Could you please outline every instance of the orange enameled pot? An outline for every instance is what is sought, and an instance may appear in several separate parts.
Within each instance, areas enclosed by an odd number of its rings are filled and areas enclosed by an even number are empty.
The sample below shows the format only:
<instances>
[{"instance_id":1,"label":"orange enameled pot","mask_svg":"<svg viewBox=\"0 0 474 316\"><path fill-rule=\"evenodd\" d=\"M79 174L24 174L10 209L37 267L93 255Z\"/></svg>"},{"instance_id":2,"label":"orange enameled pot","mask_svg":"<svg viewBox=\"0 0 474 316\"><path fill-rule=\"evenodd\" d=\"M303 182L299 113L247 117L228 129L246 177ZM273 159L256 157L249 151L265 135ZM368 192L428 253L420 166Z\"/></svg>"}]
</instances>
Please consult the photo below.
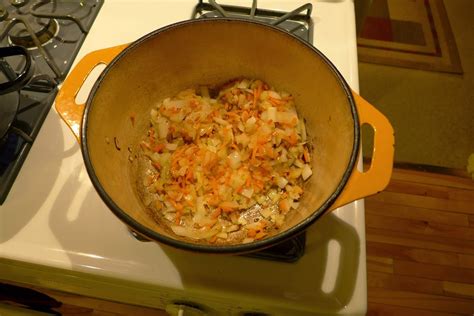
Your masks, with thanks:
<instances>
[{"instance_id":1,"label":"orange enameled pot","mask_svg":"<svg viewBox=\"0 0 474 316\"><path fill-rule=\"evenodd\" d=\"M238 253L254 251L271 246L303 231L325 213L350 202L381 191L388 183L392 170L394 143L393 130L388 120L370 104L352 91L334 65L317 49L285 31L259 22L227 18L218 18L180 22L157 30L129 44L92 52L81 60L66 79L56 99L56 109L75 134L80 142L87 171L98 193L114 214L133 230L149 239L184 249L215 253ZM265 239L245 244L223 245L199 242L179 237L158 223L148 214L135 189L135 164L128 159L136 153L140 139L149 125L150 108L161 100L195 84L218 84L238 77L259 78L280 90L289 92L294 96L299 116L305 119L307 132L312 144L312 164L313 176L306 182L299 208L288 215L285 226ZM362 174L355 166L359 156L360 128L365 122L374 128L374 152L370 169ZM85 79L93 68L100 63L108 64L93 87L85 105L75 103L75 97Z\"/></svg>"}]
</instances>

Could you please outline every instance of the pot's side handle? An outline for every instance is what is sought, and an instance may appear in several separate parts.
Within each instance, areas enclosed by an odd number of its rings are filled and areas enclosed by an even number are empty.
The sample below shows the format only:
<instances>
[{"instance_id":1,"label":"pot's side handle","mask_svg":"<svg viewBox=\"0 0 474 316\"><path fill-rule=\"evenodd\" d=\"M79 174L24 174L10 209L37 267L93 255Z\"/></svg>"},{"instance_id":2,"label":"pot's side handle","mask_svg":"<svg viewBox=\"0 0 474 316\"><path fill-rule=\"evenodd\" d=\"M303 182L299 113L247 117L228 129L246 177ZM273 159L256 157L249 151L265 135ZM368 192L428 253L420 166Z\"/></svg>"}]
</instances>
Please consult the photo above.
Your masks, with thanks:
<instances>
[{"instance_id":1,"label":"pot's side handle","mask_svg":"<svg viewBox=\"0 0 474 316\"><path fill-rule=\"evenodd\" d=\"M359 114L360 126L367 124L371 125L374 131L374 142L372 159L371 164L368 170L364 172L360 172L355 167L343 191L330 209L335 209L358 199L375 194L383 190L388 184L392 173L394 152L394 130L387 118L359 95L353 91L353 94Z\"/></svg>"},{"instance_id":2,"label":"pot's side handle","mask_svg":"<svg viewBox=\"0 0 474 316\"><path fill-rule=\"evenodd\" d=\"M77 94L92 70L99 64L108 64L129 44L127 44L117 46L100 50L94 51L84 56L72 70L66 78L61 87L55 100L55 107L59 115L72 131L79 143L80 143L80 134L82 118L83 114L84 114L85 104L77 104L75 100Z\"/></svg>"}]
</instances>

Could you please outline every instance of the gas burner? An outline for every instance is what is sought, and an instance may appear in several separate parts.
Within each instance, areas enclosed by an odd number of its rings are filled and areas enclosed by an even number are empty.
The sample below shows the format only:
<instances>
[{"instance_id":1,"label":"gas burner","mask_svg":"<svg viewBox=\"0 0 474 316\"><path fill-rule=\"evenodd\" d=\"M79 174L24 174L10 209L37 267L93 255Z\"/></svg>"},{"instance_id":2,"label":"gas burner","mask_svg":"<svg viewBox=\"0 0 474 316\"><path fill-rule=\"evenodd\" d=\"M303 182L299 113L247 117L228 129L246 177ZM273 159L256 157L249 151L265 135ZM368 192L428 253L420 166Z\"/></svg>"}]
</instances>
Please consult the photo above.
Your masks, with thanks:
<instances>
[{"instance_id":1,"label":"gas burner","mask_svg":"<svg viewBox=\"0 0 474 316\"><path fill-rule=\"evenodd\" d=\"M10 41L14 44L22 46L28 48L33 48L48 43L55 35L58 30L58 25L57 21L53 19L49 19L37 18L33 16L27 16L23 19L25 23L18 23L11 28L9 36Z\"/></svg>"},{"instance_id":2,"label":"gas burner","mask_svg":"<svg viewBox=\"0 0 474 316\"><path fill-rule=\"evenodd\" d=\"M292 34L297 36L310 43L313 43L313 22L311 17L312 9L312 3L307 3L289 12L282 12L273 10L257 8L257 0L252 0L252 7L245 7L230 5L220 5L214 0L199 0L193 11L192 18L234 17L244 18L264 22L281 28Z\"/></svg>"}]
</instances>

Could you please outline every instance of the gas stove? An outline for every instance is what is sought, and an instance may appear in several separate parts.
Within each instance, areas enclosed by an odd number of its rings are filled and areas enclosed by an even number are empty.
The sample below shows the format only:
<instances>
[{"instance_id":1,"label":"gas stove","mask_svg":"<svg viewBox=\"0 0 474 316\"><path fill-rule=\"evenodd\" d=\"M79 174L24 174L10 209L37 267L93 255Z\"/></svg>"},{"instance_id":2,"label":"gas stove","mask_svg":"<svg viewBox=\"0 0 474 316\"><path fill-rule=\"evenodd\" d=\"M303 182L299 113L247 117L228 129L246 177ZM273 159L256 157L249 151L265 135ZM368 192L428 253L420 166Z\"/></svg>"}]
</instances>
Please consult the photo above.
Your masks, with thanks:
<instances>
[{"instance_id":1,"label":"gas stove","mask_svg":"<svg viewBox=\"0 0 474 316\"><path fill-rule=\"evenodd\" d=\"M45 121L5 202L0 208L0 258L8 260L7 264L25 263L40 267L58 268L65 275L80 275L82 284L67 285L50 275L46 278L23 276L9 270L10 274L0 272L0 278L7 279L17 276L32 284L135 304L162 308L175 304L191 305L210 312L238 314L246 312L291 315L365 314L366 306L364 201L354 202L335 211L313 225L303 238L303 243L289 249L296 261L291 263L261 260L249 257L218 256L187 253L156 244L139 242L107 208L92 187L83 163L80 149L73 136L54 111L49 111L49 104ZM259 1L258 9L253 7L251 1L235 0L220 1L224 13L214 6L214 1L180 0L176 1L128 0L109 0L102 6L93 24L82 23L90 29L79 51L76 62L90 51L130 42L155 29L182 20L217 16L249 14L278 25L313 43L333 62L354 90L358 89L354 10L352 0L330 1L314 1L310 6L304 1ZM77 98L84 98L98 74L86 80ZM130 295L113 293L125 284L129 287ZM91 285L97 277L104 278L103 289ZM81 30L72 20L62 21ZM55 77L56 83L62 81L64 76ZM39 17L38 24L47 24ZM284 16L293 11L291 16Z\"/></svg>"},{"instance_id":2,"label":"gas stove","mask_svg":"<svg viewBox=\"0 0 474 316\"><path fill-rule=\"evenodd\" d=\"M0 47L19 46L27 48L32 61L33 75L27 84L20 89L20 98L19 109L10 129L0 147L0 204L3 203L19 171L23 164L47 114L48 114L57 92L57 85L64 79L90 28L101 7L103 0L73 1L29 0L1 0L0 5ZM0 61L0 78L7 75L7 70L16 74L21 72L25 62L23 58L18 56Z\"/></svg>"}]
</instances>

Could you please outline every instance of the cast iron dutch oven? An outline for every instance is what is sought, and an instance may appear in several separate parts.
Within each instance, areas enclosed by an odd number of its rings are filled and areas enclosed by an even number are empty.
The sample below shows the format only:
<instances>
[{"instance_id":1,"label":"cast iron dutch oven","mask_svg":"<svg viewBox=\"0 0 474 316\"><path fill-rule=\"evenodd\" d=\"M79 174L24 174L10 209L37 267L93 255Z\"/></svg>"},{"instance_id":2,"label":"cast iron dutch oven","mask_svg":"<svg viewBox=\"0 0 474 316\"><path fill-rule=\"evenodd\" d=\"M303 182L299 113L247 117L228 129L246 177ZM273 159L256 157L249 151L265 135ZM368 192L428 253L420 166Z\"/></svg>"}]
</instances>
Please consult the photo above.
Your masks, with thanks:
<instances>
[{"instance_id":1,"label":"cast iron dutch oven","mask_svg":"<svg viewBox=\"0 0 474 316\"><path fill-rule=\"evenodd\" d=\"M393 130L388 120L372 106L352 91L334 65L316 48L278 28L254 21L228 18L217 18L180 22L157 30L131 43L90 53L81 60L66 79L56 99L57 111L76 135L81 144L84 161L91 180L98 193L114 214L133 230L146 238L183 249L213 253L237 253L250 252L274 245L301 232L327 212L350 202L381 191L387 185L392 171L394 139ZM129 161L130 155L134 155L142 136L149 125L150 108L161 100L191 86L199 84L219 84L238 77L260 78L276 88L293 94L299 115L305 119L313 150L312 168L313 175L304 186L305 191L298 209L288 216L285 226L269 237L252 243L232 245L219 245L195 242L178 236L161 226L149 216L135 189L134 163ZM362 173L355 167L359 156L360 126L365 123L370 124L375 132L373 159L369 171ZM85 79L93 68L100 63L108 64L93 87L85 104L75 104L75 97ZM131 116L135 117L135 124L131 123Z\"/></svg>"}]
</instances>

